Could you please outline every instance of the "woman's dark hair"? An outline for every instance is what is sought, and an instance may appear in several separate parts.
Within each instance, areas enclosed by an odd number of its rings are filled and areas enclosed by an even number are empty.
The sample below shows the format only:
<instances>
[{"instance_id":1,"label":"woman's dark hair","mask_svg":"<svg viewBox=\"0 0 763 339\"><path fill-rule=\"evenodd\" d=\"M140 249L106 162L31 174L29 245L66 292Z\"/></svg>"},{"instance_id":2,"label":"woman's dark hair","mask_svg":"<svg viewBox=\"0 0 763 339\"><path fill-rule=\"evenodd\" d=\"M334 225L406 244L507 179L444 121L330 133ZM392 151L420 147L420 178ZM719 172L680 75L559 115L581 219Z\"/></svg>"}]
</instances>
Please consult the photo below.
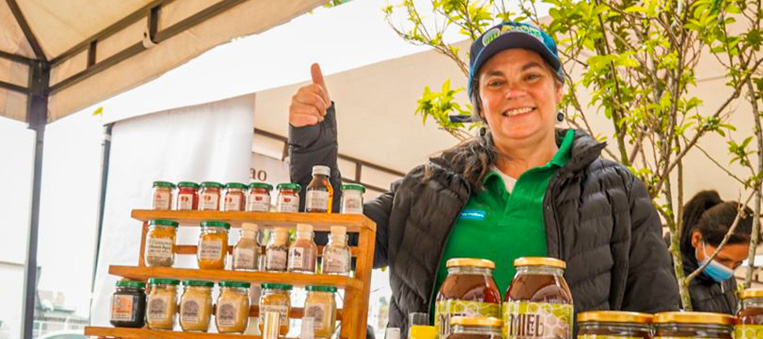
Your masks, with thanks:
<instances>
[{"instance_id":1,"label":"woman's dark hair","mask_svg":"<svg viewBox=\"0 0 763 339\"><path fill-rule=\"evenodd\" d=\"M685 205L683 213L682 232L682 250L689 250L693 253L691 242L691 238L694 231L700 231L703 241L715 247L719 246L735 219L737 214L740 203L735 201L723 201L716 190L699 192ZM753 212L749 207L745 207L744 212L734 232L726 244L737 244L749 242L751 238L753 217Z\"/></svg>"}]
</instances>

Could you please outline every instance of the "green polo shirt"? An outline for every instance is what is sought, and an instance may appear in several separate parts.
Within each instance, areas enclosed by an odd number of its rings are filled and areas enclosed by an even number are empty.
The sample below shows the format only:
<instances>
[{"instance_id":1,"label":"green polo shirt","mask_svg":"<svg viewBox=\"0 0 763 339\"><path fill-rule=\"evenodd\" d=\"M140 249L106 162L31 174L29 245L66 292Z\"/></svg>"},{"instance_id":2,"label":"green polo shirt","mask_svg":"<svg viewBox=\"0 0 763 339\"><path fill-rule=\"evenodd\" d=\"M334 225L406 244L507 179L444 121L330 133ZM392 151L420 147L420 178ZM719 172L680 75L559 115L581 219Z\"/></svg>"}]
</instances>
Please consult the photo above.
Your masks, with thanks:
<instances>
[{"instance_id":1,"label":"green polo shirt","mask_svg":"<svg viewBox=\"0 0 763 339\"><path fill-rule=\"evenodd\" d=\"M543 199L549 183L556 171L568 162L574 137L574 130L570 129L565 136L558 151L548 164L525 171L512 185L504 181L501 174L496 169L490 172L483 180L484 189L473 193L453 227L446 243L436 279L435 291L438 291L447 274L446 261L452 258L476 258L489 259L497 265L493 275L500 292L504 294L511 282L516 271L512 262L521 256L547 256L546 236L543 212ZM430 302L430 314L434 316L435 299Z\"/></svg>"}]
</instances>

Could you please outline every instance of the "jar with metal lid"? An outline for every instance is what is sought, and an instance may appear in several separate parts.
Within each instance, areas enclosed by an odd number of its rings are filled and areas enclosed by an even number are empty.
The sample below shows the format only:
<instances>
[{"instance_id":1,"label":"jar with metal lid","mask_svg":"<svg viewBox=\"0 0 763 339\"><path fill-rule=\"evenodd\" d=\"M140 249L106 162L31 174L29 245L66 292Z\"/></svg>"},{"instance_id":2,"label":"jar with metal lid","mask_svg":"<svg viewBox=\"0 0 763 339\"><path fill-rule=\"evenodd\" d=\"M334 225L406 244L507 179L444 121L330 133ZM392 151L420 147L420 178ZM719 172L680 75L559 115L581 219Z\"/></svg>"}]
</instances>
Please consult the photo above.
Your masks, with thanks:
<instances>
[{"instance_id":1,"label":"jar with metal lid","mask_svg":"<svg viewBox=\"0 0 763 339\"><path fill-rule=\"evenodd\" d=\"M632 339L636 338L647 339L652 339L652 329L651 325L653 317L651 314L633 312L615 311L591 311L578 314L577 319L579 328L578 339Z\"/></svg>"},{"instance_id":2,"label":"jar with metal lid","mask_svg":"<svg viewBox=\"0 0 763 339\"><path fill-rule=\"evenodd\" d=\"M173 183L164 181L153 181L153 199L152 208L155 210L172 210L173 197L174 191L176 186Z\"/></svg>"},{"instance_id":3,"label":"jar with metal lid","mask_svg":"<svg viewBox=\"0 0 763 339\"><path fill-rule=\"evenodd\" d=\"M206 211L216 211L220 210L221 196L221 192L224 186L218 182L206 181L201 183L200 199L200 203L199 210Z\"/></svg>"},{"instance_id":4,"label":"jar with metal lid","mask_svg":"<svg viewBox=\"0 0 763 339\"><path fill-rule=\"evenodd\" d=\"M171 267L174 263L176 248L177 229L179 225L177 222L164 220L149 220L149 228L146 237L146 242L144 254L144 258L145 264L149 267Z\"/></svg>"},{"instance_id":5,"label":"jar with metal lid","mask_svg":"<svg viewBox=\"0 0 763 339\"><path fill-rule=\"evenodd\" d=\"M231 225L225 222L209 221L201 222L201 235L200 233L197 249L197 261L200 269L224 269L228 252L228 231Z\"/></svg>"},{"instance_id":6,"label":"jar with metal lid","mask_svg":"<svg viewBox=\"0 0 763 339\"><path fill-rule=\"evenodd\" d=\"M300 201L300 197L301 185L296 183L282 183L277 185L278 192L277 205L277 212L283 212L294 213L299 212Z\"/></svg>"},{"instance_id":7,"label":"jar with metal lid","mask_svg":"<svg viewBox=\"0 0 763 339\"><path fill-rule=\"evenodd\" d=\"M495 264L491 260L470 258L454 258L447 261L448 274L436 296L435 309L435 327L439 337L443 338L450 335L450 319L455 316L473 316L500 317L501 301L501 295L495 282L492 273L495 268Z\"/></svg>"},{"instance_id":8,"label":"jar with metal lid","mask_svg":"<svg viewBox=\"0 0 763 339\"><path fill-rule=\"evenodd\" d=\"M246 195L245 191L247 190L248 186L242 183L231 182L226 184L226 188L224 202L224 211L245 211L246 207Z\"/></svg>"},{"instance_id":9,"label":"jar with metal lid","mask_svg":"<svg viewBox=\"0 0 763 339\"><path fill-rule=\"evenodd\" d=\"M573 301L571 293L563 275L566 265L564 261L552 258L536 257L523 257L515 260L514 265L517 270L512 282L506 292L503 307L503 326L502 335L506 338L514 338L521 337L526 339L543 338L550 336L561 339L570 339L573 335Z\"/></svg>"},{"instance_id":10,"label":"jar with metal lid","mask_svg":"<svg viewBox=\"0 0 763 339\"><path fill-rule=\"evenodd\" d=\"M247 207L246 211L259 212L270 212L270 207L271 197L270 192L273 188L273 186L267 183L261 182L254 182L249 185L249 190Z\"/></svg>"},{"instance_id":11,"label":"jar with metal lid","mask_svg":"<svg viewBox=\"0 0 763 339\"><path fill-rule=\"evenodd\" d=\"M365 186L358 184L346 184L341 186L342 192L341 207L340 214L363 214L363 194L365 191Z\"/></svg>"},{"instance_id":12,"label":"jar with metal lid","mask_svg":"<svg viewBox=\"0 0 763 339\"><path fill-rule=\"evenodd\" d=\"M738 322L735 327L735 332L734 339L760 338L763 337L763 289L755 289L745 289L740 295L741 303L741 307L737 313Z\"/></svg>"},{"instance_id":13,"label":"jar with metal lid","mask_svg":"<svg viewBox=\"0 0 763 339\"><path fill-rule=\"evenodd\" d=\"M217 305L215 317L217 328L219 333L243 333L247 328L250 310L249 291L251 284L247 282L227 281L223 281L218 284L221 288L220 294L217 300Z\"/></svg>"},{"instance_id":14,"label":"jar with metal lid","mask_svg":"<svg viewBox=\"0 0 763 339\"><path fill-rule=\"evenodd\" d=\"M209 327L212 310L212 289L215 283L206 281L183 281L185 288L180 300L179 313L180 321L180 325L184 332L207 332Z\"/></svg>"},{"instance_id":15,"label":"jar with metal lid","mask_svg":"<svg viewBox=\"0 0 763 339\"><path fill-rule=\"evenodd\" d=\"M110 321L113 326L118 327L140 328L144 326L145 322L146 299L145 288L145 283L139 281L121 280L116 282L116 291L112 294L111 309L111 314Z\"/></svg>"},{"instance_id":16,"label":"jar with metal lid","mask_svg":"<svg viewBox=\"0 0 763 339\"><path fill-rule=\"evenodd\" d=\"M336 310L337 308L335 298L336 288L327 286L307 286L306 289L308 293L304 307L304 318L311 318L313 321L313 333L314 338L318 338L325 339L330 337L334 332L336 325Z\"/></svg>"},{"instance_id":17,"label":"jar with metal lid","mask_svg":"<svg viewBox=\"0 0 763 339\"><path fill-rule=\"evenodd\" d=\"M178 193L176 210L199 210L199 187L198 183L185 181L178 183Z\"/></svg>"},{"instance_id":18,"label":"jar with metal lid","mask_svg":"<svg viewBox=\"0 0 763 339\"><path fill-rule=\"evenodd\" d=\"M175 324L177 309L177 286L181 283L177 280L152 278L148 280L149 286L149 292L147 298L147 302L146 321L149 329L173 330Z\"/></svg>"},{"instance_id":19,"label":"jar with metal lid","mask_svg":"<svg viewBox=\"0 0 763 339\"><path fill-rule=\"evenodd\" d=\"M499 318L493 317L475 317L455 316L450 319L450 325L453 332L445 339L501 339L501 332L502 322Z\"/></svg>"},{"instance_id":20,"label":"jar with metal lid","mask_svg":"<svg viewBox=\"0 0 763 339\"><path fill-rule=\"evenodd\" d=\"M734 317L724 314L701 312L665 312L655 314L653 320L655 332L654 339L681 337L727 339L731 339L733 332Z\"/></svg>"},{"instance_id":21,"label":"jar with metal lid","mask_svg":"<svg viewBox=\"0 0 763 339\"><path fill-rule=\"evenodd\" d=\"M265 312L278 312L280 316L280 335L286 335L289 331L289 316L291 309L291 297L290 292L293 288L292 285L284 284L265 283L261 285L262 290L259 302L259 309L260 319L259 323L260 331L263 332L263 325L265 321L264 316Z\"/></svg>"}]
</instances>

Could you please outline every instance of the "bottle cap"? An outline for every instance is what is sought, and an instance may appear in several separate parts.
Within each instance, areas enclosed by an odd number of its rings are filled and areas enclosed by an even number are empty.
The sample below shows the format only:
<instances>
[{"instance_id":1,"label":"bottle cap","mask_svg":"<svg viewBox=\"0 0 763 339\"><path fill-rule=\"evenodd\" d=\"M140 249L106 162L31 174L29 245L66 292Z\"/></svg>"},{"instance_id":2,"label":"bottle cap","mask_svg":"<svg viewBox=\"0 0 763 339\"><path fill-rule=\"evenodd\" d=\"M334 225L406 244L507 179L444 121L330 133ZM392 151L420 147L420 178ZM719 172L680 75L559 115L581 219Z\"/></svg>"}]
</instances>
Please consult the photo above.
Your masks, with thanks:
<instances>
[{"instance_id":1,"label":"bottle cap","mask_svg":"<svg viewBox=\"0 0 763 339\"><path fill-rule=\"evenodd\" d=\"M346 227L342 226L331 226L330 229L331 234L336 235L345 235L346 233Z\"/></svg>"},{"instance_id":2,"label":"bottle cap","mask_svg":"<svg viewBox=\"0 0 763 339\"><path fill-rule=\"evenodd\" d=\"M258 230L258 225L254 223L243 223L242 225L242 229L245 231L257 232Z\"/></svg>"},{"instance_id":3,"label":"bottle cap","mask_svg":"<svg viewBox=\"0 0 763 339\"><path fill-rule=\"evenodd\" d=\"M297 224L297 232L312 232L313 230L313 226L308 224Z\"/></svg>"},{"instance_id":4,"label":"bottle cap","mask_svg":"<svg viewBox=\"0 0 763 339\"><path fill-rule=\"evenodd\" d=\"M330 168L328 166L320 165L314 165L312 169L312 175L321 175L330 176L331 172Z\"/></svg>"}]
</instances>

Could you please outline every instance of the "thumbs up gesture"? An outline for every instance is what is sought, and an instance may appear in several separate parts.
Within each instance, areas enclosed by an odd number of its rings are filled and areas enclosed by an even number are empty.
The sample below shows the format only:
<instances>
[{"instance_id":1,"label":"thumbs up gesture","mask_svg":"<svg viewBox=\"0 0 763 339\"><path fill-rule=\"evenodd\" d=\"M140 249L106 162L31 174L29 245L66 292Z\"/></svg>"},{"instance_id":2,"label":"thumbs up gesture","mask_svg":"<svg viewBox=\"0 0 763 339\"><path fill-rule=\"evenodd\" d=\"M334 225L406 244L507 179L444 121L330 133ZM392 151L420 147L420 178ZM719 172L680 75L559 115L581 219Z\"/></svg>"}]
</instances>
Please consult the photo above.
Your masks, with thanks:
<instances>
[{"instance_id":1,"label":"thumbs up gesture","mask_svg":"<svg viewBox=\"0 0 763 339\"><path fill-rule=\"evenodd\" d=\"M331 105L329 93L326 85L319 65L315 62L311 67L311 71L312 83L301 87L292 98L289 108L289 123L295 127L302 127L315 125L323 121L328 109Z\"/></svg>"}]
</instances>

